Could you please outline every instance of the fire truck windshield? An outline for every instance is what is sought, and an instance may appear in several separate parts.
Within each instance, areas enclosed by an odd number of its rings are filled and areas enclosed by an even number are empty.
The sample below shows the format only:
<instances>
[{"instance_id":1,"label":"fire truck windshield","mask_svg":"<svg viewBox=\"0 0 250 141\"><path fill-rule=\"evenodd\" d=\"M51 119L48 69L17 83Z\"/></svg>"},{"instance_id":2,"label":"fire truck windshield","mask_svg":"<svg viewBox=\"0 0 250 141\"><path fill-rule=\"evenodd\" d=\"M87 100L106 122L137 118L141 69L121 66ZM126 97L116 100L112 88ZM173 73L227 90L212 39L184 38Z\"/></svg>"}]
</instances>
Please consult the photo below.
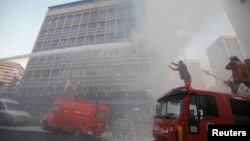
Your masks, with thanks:
<instances>
[{"instance_id":1,"label":"fire truck windshield","mask_svg":"<svg viewBox=\"0 0 250 141\"><path fill-rule=\"evenodd\" d=\"M162 99L159 101L158 101L156 109L156 117L159 118L178 118L180 115L182 107L183 99L184 99L184 95L176 95L174 96L166 97Z\"/></svg>"}]
</instances>

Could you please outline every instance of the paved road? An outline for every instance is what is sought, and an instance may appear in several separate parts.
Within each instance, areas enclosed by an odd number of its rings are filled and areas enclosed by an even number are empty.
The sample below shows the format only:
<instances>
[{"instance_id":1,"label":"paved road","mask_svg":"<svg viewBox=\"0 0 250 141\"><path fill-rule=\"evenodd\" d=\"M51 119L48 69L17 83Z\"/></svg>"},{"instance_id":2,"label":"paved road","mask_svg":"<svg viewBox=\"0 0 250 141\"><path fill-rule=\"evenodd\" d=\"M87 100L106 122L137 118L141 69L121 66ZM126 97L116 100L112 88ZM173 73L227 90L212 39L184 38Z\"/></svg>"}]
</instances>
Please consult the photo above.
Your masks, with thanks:
<instances>
[{"instance_id":1,"label":"paved road","mask_svg":"<svg viewBox=\"0 0 250 141\"><path fill-rule=\"evenodd\" d=\"M73 137L71 133L59 130L47 131L41 129L40 124L40 118L32 117L29 122L24 124L21 126L1 126L0 124L0 141L122 141L120 140L114 139L112 136L112 132L105 132L102 138L91 138L93 139L83 137L78 139L78 138ZM143 136L145 137L137 137L132 141L151 141L154 139L151 137L147 137Z\"/></svg>"},{"instance_id":2,"label":"paved road","mask_svg":"<svg viewBox=\"0 0 250 141\"><path fill-rule=\"evenodd\" d=\"M113 138L111 132L106 132L103 136L102 138L87 138L83 137L79 138L75 138L71 133L59 130L50 131L46 131L42 130L39 126L12 126L8 127L4 126L0 126L0 141L121 141L123 140L118 140ZM147 137L143 136L145 137L136 137L131 141L151 141L154 139L151 137Z\"/></svg>"},{"instance_id":3,"label":"paved road","mask_svg":"<svg viewBox=\"0 0 250 141\"><path fill-rule=\"evenodd\" d=\"M79 138L74 138L72 135L72 134L65 132L61 131L51 132L37 131L33 131L25 130L27 131L14 130L4 129L0 128L0 141L81 141L87 140L85 141L98 141L96 138L96 140L94 139ZM101 141L103 140L101 139L98 140Z\"/></svg>"}]
</instances>

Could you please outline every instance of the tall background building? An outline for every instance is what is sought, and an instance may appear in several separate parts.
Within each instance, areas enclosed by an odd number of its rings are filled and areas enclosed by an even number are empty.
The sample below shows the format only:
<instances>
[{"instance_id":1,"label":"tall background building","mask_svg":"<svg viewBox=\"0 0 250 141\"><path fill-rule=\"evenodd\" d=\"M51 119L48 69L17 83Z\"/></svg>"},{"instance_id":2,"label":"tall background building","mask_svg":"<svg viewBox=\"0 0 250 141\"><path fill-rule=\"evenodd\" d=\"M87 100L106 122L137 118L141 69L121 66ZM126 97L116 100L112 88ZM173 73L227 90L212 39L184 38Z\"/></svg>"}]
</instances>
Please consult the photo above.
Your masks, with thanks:
<instances>
[{"instance_id":1,"label":"tall background building","mask_svg":"<svg viewBox=\"0 0 250 141\"><path fill-rule=\"evenodd\" d=\"M248 0L222 0L221 2L229 18L236 33L238 37L242 47L244 49L246 57L250 58L250 51L249 47L250 43L249 36L250 38L250 1Z\"/></svg>"},{"instance_id":2,"label":"tall background building","mask_svg":"<svg viewBox=\"0 0 250 141\"><path fill-rule=\"evenodd\" d=\"M143 43L139 41L134 42L132 36L136 32L141 30L141 22L136 21L142 19L144 14L143 0L88 0L86 1L80 1L59 5L49 7L41 27L32 51L33 56L28 61L23 79L22 84L18 92L19 97L18 101L23 102L30 111L42 110L51 105L56 98L61 97L83 97L101 103L108 104L110 109L109 120L109 124L117 118L121 118L130 117L139 124L144 125L146 120L142 121L140 114L143 114L146 119L150 119L151 114L144 114L150 112L152 103L150 100L152 86L151 73L151 55L146 53Z\"/></svg>"},{"instance_id":3,"label":"tall background building","mask_svg":"<svg viewBox=\"0 0 250 141\"><path fill-rule=\"evenodd\" d=\"M206 89L206 85L204 81L204 73L203 75L202 70L200 66L199 60L192 60L189 59L185 60L185 62L187 66L191 76L192 80L192 85L194 88L201 89Z\"/></svg>"},{"instance_id":4,"label":"tall background building","mask_svg":"<svg viewBox=\"0 0 250 141\"><path fill-rule=\"evenodd\" d=\"M2 61L4 62L0 62L0 92L3 93L7 92L8 88L15 87L16 82L17 82L22 78L24 71L24 69L20 64L13 61Z\"/></svg>"},{"instance_id":5,"label":"tall background building","mask_svg":"<svg viewBox=\"0 0 250 141\"><path fill-rule=\"evenodd\" d=\"M225 70L225 67L227 63L228 64L230 56L236 56L243 61L246 56L245 55L245 51L243 47L240 44L238 37L235 35L225 35L221 36L213 43L206 49L207 53L212 72L213 75L216 76L215 86L214 89L227 92L231 92L230 91L229 87L226 87L222 81L225 80L223 81L230 79L231 75L231 71Z\"/></svg>"}]
</instances>

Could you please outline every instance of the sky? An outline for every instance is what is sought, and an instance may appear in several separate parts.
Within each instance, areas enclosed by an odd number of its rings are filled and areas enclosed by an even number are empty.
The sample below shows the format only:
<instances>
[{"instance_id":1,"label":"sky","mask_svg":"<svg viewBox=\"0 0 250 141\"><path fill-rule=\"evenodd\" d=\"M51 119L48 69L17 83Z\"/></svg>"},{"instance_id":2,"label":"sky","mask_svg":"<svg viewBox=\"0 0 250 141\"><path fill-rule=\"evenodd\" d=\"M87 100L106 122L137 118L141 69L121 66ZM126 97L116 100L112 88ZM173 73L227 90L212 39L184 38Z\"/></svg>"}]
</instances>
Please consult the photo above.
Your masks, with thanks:
<instances>
[{"instance_id":1,"label":"sky","mask_svg":"<svg viewBox=\"0 0 250 141\"><path fill-rule=\"evenodd\" d=\"M0 27L0 47L2 51L0 53L0 58L5 58L13 56L27 54L31 53L33 46L35 42L41 26L46 13L48 11L48 7L65 3L74 2L74 0L26 0L22 1L18 0L0 0L0 22L1 20Z\"/></svg>"},{"instance_id":2,"label":"sky","mask_svg":"<svg viewBox=\"0 0 250 141\"><path fill-rule=\"evenodd\" d=\"M197 59L201 62L201 67L209 70L209 64L206 53L206 48L214 42L219 36L229 34L235 34L231 24L221 4L218 0L159 0L155 1L151 0L146 0L146 18L141 19L143 24L144 31L136 32L133 38L136 40L142 38L146 40L145 44L150 52L155 55L154 62L156 80L160 80L165 78L176 79L177 73L170 72L168 66L171 61L176 62L181 59L184 59L184 53L186 59ZM66 3L73 2L76 0L26 0L22 1L18 0L0 0L0 49L0 59L25 54L30 54L47 11L48 11L48 7ZM27 59L19 59L23 66L25 67ZM162 76L163 72L169 72L164 75L173 73L172 77ZM161 84L166 85L167 81Z\"/></svg>"}]
</instances>

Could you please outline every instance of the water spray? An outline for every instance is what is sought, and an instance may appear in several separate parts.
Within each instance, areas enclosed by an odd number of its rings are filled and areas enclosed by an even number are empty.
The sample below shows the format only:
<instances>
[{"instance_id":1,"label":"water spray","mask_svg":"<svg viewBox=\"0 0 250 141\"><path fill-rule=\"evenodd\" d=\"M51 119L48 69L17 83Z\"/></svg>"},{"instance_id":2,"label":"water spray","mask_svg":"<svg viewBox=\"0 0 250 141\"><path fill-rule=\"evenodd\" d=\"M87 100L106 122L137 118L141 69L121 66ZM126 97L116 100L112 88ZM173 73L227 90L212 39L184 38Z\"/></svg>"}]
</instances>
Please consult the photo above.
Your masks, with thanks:
<instances>
[{"instance_id":1,"label":"water spray","mask_svg":"<svg viewBox=\"0 0 250 141\"><path fill-rule=\"evenodd\" d=\"M10 57L4 58L0 58L0 62L3 61L19 59L31 57L40 56L55 54L69 52L83 51L87 51L95 49L97 50L99 49L116 48L122 48L131 47L133 44L129 42L119 42L115 43L109 43L103 44L87 45L72 47L58 49L50 50L35 52L30 54L18 55Z\"/></svg>"}]
</instances>

